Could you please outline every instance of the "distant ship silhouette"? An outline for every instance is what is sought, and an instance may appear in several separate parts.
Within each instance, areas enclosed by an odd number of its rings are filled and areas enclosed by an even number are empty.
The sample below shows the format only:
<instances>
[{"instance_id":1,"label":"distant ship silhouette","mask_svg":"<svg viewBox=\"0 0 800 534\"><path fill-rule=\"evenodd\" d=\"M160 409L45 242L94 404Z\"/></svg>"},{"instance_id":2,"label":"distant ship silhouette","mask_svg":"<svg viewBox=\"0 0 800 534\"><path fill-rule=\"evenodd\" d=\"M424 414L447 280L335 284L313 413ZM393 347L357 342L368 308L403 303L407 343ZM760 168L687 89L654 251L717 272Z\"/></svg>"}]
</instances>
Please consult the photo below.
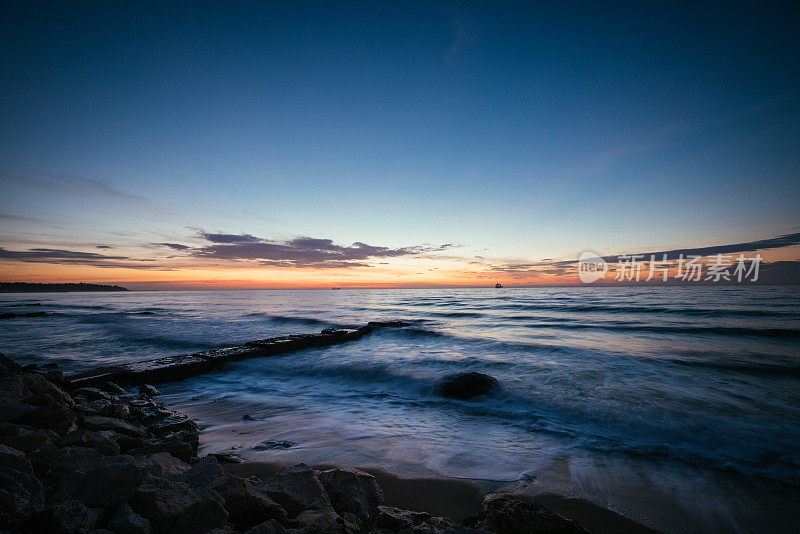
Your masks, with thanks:
<instances>
[{"instance_id":1,"label":"distant ship silhouette","mask_svg":"<svg viewBox=\"0 0 800 534\"><path fill-rule=\"evenodd\" d=\"M495 288L503 288L504 286L498 282L498 283L495 284Z\"/></svg>"}]
</instances>

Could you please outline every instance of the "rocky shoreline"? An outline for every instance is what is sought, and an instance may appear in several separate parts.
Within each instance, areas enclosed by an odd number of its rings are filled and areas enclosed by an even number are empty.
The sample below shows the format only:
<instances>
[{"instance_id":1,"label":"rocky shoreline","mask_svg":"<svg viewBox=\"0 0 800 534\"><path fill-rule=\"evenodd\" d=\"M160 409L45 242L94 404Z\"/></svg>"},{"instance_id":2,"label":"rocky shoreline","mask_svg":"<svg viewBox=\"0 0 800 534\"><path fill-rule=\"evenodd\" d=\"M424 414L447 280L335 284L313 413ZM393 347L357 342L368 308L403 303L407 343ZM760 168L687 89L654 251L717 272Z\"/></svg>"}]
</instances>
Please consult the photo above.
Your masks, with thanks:
<instances>
[{"instance_id":1,"label":"rocky shoreline","mask_svg":"<svg viewBox=\"0 0 800 534\"><path fill-rule=\"evenodd\" d=\"M505 495L487 495L480 514L459 525L450 519L383 505L383 493L372 475L350 468L316 470L301 463L265 477L239 477L225 471L215 455L198 458L198 425L189 417L166 409L152 398L159 392L149 384L127 389L110 381L93 388L68 382L57 368L22 367L0 353L0 532L159 534L164 533L386 533L572 533L587 532L576 523L549 511L539 504Z\"/></svg>"},{"instance_id":2,"label":"rocky shoreline","mask_svg":"<svg viewBox=\"0 0 800 534\"><path fill-rule=\"evenodd\" d=\"M100 367L69 376L68 381L75 386L97 386L109 382L124 385L135 385L179 380L212 371L227 362L234 362L249 358L271 356L316 347L330 346L357 340L379 328L395 328L408 326L412 323L401 321L373 321L361 327L352 329L339 329L329 328L317 333L290 335L248 342L243 345L188 354L134 362L115 366Z\"/></svg>"}]
</instances>

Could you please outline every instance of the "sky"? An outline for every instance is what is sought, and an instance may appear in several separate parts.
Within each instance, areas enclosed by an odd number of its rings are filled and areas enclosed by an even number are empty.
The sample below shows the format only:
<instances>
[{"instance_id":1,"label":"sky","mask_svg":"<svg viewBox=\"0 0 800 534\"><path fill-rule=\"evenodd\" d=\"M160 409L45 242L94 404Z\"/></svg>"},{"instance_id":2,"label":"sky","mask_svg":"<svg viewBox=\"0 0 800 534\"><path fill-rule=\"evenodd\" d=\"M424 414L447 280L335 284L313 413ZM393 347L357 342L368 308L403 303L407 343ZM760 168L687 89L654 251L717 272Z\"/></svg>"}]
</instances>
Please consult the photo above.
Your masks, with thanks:
<instances>
[{"instance_id":1,"label":"sky","mask_svg":"<svg viewBox=\"0 0 800 534\"><path fill-rule=\"evenodd\" d=\"M444 2L65 2L5 1L0 12L0 281L116 283L138 289L314 287L413 287L558 284L576 283L575 260L587 249L603 257L696 249L761 253L772 281L800 281L800 4L789 2L628 3Z\"/></svg>"}]
</instances>

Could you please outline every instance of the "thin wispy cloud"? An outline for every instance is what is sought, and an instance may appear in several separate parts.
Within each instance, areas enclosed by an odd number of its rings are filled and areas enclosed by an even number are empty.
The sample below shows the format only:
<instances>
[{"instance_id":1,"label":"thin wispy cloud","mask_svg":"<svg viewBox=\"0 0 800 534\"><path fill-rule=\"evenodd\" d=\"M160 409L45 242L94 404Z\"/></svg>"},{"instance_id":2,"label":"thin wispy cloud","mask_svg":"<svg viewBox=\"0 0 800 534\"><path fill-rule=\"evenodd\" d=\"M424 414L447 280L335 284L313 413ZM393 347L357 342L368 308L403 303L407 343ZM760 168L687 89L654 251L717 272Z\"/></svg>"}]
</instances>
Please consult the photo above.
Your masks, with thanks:
<instances>
[{"instance_id":1,"label":"thin wispy cloud","mask_svg":"<svg viewBox=\"0 0 800 534\"><path fill-rule=\"evenodd\" d=\"M150 259L138 259L126 256L114 256L90 252L45 248L35 248L22 251L14 251L0 248L0 260L21 261L19 262L91 266L95 267L108 268L143 269L162 270L171 270L171 268L155 264L156 260Z\"/></svg>"},{"instance_id":2,"label":"thin wispy cloud","mask_svg":"<svg viewBox=\"0 0 800 534\"><path fill-rule=\"evenodd\" d=\"M476 41L475 24L472 18L463 9L453 17L453 36L450 44L443 54L443 59L450 64L462 50L471 44Z\"/></svg>"}]
</instances>

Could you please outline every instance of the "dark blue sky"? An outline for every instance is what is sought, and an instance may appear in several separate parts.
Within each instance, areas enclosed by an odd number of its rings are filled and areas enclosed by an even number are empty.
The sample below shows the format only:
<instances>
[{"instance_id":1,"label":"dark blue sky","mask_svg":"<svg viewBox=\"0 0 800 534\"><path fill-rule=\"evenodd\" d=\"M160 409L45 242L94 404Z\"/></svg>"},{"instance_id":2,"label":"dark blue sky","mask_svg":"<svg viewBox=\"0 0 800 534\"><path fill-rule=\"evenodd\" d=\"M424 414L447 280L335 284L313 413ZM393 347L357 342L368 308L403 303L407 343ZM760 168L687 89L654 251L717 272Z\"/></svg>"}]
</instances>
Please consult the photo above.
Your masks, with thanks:
<instances>
[{"instance_id":1,"label":"dark blue sky","mask_svg":"<svg viewBox=\"0 0 800 534\"><path fill-rule=\"evenodd\" d=\"M576 3L385 2L367 3L261 2L80 3L5 2L0 9L0 157L1 213L6 216L0 240L7 246L108 242L131 247L153 240L174 240L204 231L243 232L278 239L306 236L395 247L441 242L464 245L462 254L538 260L543 257L571 257L587 246L608 254L631 250L679 248L758 239L791 232L798 224L800 141L800 8L797 3L628 3L613 7Z\"/></svg>"}]
</instances>

